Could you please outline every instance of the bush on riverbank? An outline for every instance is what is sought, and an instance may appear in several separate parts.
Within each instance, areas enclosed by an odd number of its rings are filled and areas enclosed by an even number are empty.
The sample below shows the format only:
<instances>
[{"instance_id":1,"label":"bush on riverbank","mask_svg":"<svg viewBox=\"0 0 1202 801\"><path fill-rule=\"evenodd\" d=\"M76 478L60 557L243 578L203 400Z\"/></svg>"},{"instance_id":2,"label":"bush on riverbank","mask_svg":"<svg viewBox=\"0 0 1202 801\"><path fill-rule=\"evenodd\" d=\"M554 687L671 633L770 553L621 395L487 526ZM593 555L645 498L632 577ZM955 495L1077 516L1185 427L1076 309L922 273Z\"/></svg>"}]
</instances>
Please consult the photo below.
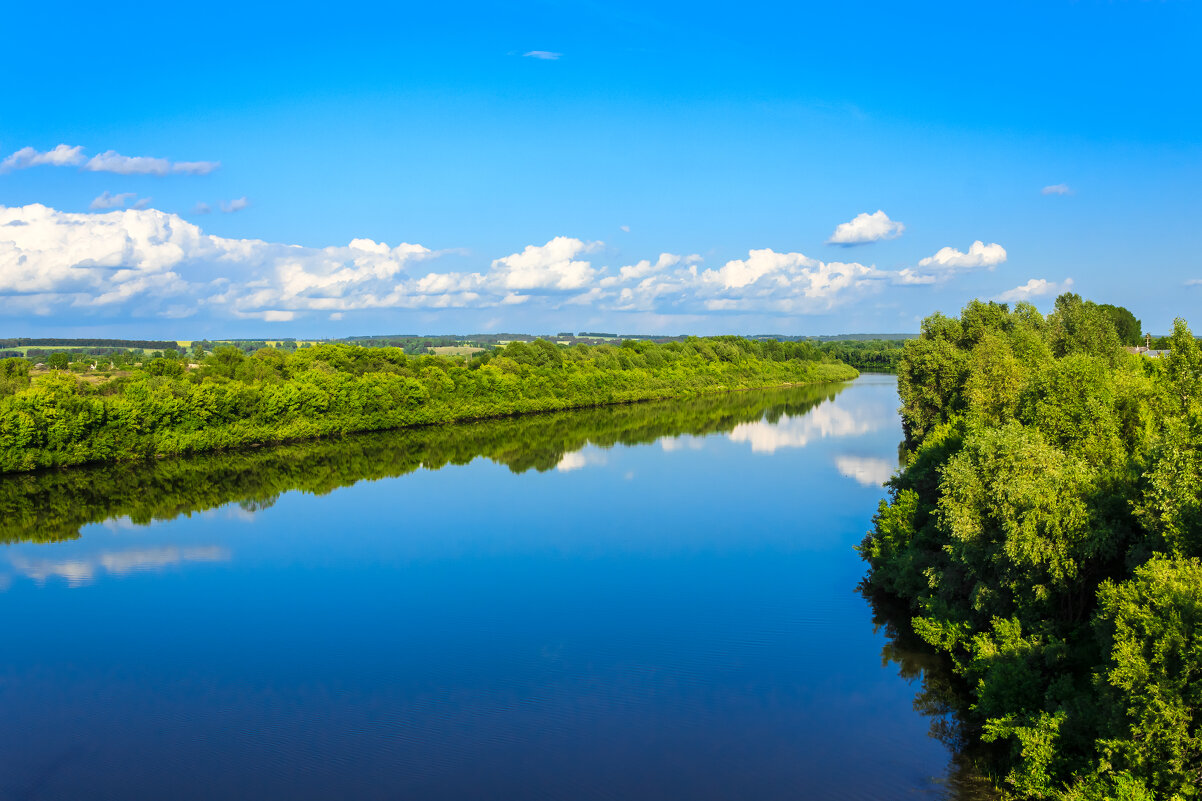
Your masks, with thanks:
<instances>
[{"instance_id":1,"label":"bush on riverbank","mask_svg":"<svg viewBox=\"0 0 1202 801\"><path fill-rule=\"evenodd\" d=\"M851 379L856 370L828 360L806 343L759 342L733 337L715 337L662 344L628 341L621 345L558 347L545 341L511 343L504 349L483 353L468 361L436 356L409 357L398 349L326 344L289 353L265 348L248 357L233 347L219 347L195 370L174 359L154 359L128 374L108 381L84 381L65 371L31 377L14 363L0 365L0 473L102 461L127 461L404 427L646 400L688 397L710 392Z\"/></svg>"}]
</instances>

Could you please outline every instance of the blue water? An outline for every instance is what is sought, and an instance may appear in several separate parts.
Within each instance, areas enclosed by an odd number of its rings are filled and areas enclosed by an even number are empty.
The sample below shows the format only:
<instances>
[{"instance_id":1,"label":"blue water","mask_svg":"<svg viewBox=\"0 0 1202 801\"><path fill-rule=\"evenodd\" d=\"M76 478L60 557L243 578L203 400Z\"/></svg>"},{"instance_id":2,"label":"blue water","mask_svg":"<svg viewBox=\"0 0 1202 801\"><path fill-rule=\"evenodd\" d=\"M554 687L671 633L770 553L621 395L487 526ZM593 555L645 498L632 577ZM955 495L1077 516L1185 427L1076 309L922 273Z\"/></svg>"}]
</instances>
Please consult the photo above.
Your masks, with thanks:
<instances>
[{"instance_id":1,"label":"blue water","mask_svg":"<svg viewBox=\"0 0 1202 801\"><path fill-rule=\"evenodd\" d=\"M894 378L866 375L801 414L740 423L731 430L563 453L555 469L517 473L490 459L351 484L323 495L287 491L271 504L232 503L141 526L121 517L87 525L75 541L1 545L0 799L944 799L949 754L912 706L917 688L881 659L884 640L856 586L865 568L852 548L868 528L901 439Z\"/></svg>"}]
</instances>

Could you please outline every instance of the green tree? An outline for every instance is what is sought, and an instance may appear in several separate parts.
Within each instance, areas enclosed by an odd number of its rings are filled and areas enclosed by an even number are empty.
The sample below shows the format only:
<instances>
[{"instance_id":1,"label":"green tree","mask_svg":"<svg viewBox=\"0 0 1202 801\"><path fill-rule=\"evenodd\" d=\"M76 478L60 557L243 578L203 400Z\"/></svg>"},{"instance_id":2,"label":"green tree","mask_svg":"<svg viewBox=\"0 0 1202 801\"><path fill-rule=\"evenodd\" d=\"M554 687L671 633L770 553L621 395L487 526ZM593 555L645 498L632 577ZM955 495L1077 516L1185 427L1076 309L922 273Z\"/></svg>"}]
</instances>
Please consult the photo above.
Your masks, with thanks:
<instances>
[{"instance_id":1,"label":"green tree","mask_svg":"<svg viewBox=\"0 0 1202 801\"><path fill-rule=\"evenodd\" d=\"M1136 346L1144 344L1142 340L1142 327L1140 321L1125 307L1108 304L1101 304L1097 307L1108 315L1115 327L1116 332L1122 345L1129 346Z\"/></svg>"},{"instance_id":2,"label":"green tree","mask_svg":"<svg viewBox=\"0 0 1202 801\"><path fill-rule=\"evenodd\" d=\"M1105 709L1111 713L1111 736L1101 739L1098 745L1115 767L1142 777L1157 798L1196 797L1198 772L1202 759L1202 635L1202 565L1195 559L1179 559L1157 556L1136 570L1130 581L1103 584L1099 591L1098 627L1102 645L1109 658L1105 674Z\"/></svg>"}]
</instances>

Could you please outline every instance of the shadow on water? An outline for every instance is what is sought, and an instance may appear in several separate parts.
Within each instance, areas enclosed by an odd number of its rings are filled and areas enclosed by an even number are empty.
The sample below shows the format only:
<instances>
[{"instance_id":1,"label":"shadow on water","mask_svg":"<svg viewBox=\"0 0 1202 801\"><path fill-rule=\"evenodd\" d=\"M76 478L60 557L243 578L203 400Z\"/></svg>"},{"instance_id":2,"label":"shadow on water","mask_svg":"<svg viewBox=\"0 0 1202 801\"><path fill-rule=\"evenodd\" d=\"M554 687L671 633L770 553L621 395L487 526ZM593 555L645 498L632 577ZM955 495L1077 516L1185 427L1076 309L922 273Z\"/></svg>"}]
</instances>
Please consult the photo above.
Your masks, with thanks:
<instances>
[{"instance_id":1,"label":"shadow on water","mask_svg":"<svg viewBox=\"0 0 1202 801\"><path fill-rule=\"evenodd\" d=\"M951 754L946 776L940 780L946 801L998 801L1001 797L984 773L992 755L988 747L980 742L978 733L965 724L970 696L961 678L955 675L946 657L935 652L915 634L910 624L910 611L897 600L873 591L863 582L858 588L872 609L874 630L885 635L886 643L882 649L882 666L896 665L899 676L911 684L918 683L919 689L913 703L914 710L930 720L930 736L945 744Z\"/></svg>"},{"instance_id":2,"label":"shadow on water","mask_svg":"<svg viewBox=\"0 0 1202 801\"><path fill-rule=\"evenodd\" d=\"M435 470L485 457L516 472L553 470L565 455L590 445L604 447L650 443L665 437L729 432L740 423L803 415L842 392L848 383L701 396L687 401L649 402L350 436L346 438L145 463L122 464L0 476L0 542L54 542L78 537L82 526L125 516L138 525L170 519L237 502L250 511L270 507L282 493L296 490L320 495L362 481L401 476L421 468Z\"/></svg>"}]
</instances>

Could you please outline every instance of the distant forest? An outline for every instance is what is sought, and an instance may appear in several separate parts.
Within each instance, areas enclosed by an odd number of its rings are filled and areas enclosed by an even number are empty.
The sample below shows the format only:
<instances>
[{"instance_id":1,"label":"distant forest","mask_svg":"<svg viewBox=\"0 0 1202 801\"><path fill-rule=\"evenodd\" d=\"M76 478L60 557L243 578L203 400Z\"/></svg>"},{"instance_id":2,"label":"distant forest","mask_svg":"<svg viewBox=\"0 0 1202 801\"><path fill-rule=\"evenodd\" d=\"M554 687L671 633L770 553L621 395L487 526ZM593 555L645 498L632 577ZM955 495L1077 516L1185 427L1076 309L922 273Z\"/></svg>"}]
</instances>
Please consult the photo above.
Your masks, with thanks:
<instances>
[{"instance_id":1,"label":"distant forest","mask_svg":"<svg viewBox=\"0 0 1202 801\"><path fill-rule=\"evenodd\" d=\"M0 349L5 349L35 347L76 347L80 348L89 347L160 350L177 347L177 343L173 341L105 339L25 338L0 338Z\"/></svg>"}]
</instances>

